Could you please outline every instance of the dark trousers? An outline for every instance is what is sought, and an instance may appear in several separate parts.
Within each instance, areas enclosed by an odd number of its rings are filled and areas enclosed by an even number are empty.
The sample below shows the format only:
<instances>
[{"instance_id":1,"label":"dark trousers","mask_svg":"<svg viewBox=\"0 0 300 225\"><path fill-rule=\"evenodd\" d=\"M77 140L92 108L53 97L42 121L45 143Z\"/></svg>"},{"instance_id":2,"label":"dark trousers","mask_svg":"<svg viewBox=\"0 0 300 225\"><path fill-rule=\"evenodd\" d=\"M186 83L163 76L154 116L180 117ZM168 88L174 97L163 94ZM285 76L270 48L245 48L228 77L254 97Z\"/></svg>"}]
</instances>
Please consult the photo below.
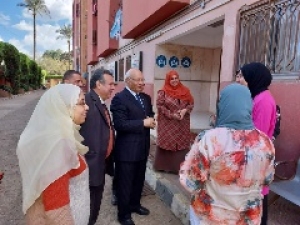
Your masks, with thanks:
<instances>
[{"instance_id":1,"label":"dark trousers","mask_svg":"<svg viewBox=\"0 0 300 225\"><path fill-rule=\"evenodd\" d=\"M133 162L127 162L119 161L115 162L116 169L115 172L117 183L116 185L117 187L118 211L118 220L122 220L131 218L131 210L140 207L140 200L145 178L146 164L146 159L141 161Z\"/></svg>"},{"instance_id":2,"label":"dark trousers","mask_svg":"<svg viewBox=\"0 0 300 225\"><path fill-rule=\"evenodd\" d=\"M264 195L263 202L263 209L262 214L261 225L267 225L268 215L268 195Z\"/></svg>"},{"instance_id":3,"label":"dark trousers","mask_svg":"<svg viewBox=\"0 0 300 225\"><path fill-rule=\"evenodd\" d=\"M116 194L117 186L117 181L116 176L113 176L112 179L112 190L113 194L117 195Z\"/></svg>"},{"instance_id":4,"label":"dark trousers","mask_svg":"<svg viewBox=\"0 0 300 225\"><path fill-rule=\"evenodd\" d=\"M100 186L90 186L90 214L89 221L88 225L94 225L96 222L99 214L102 198L104 188L104 184Z\"/></svg>"}]
</instances>

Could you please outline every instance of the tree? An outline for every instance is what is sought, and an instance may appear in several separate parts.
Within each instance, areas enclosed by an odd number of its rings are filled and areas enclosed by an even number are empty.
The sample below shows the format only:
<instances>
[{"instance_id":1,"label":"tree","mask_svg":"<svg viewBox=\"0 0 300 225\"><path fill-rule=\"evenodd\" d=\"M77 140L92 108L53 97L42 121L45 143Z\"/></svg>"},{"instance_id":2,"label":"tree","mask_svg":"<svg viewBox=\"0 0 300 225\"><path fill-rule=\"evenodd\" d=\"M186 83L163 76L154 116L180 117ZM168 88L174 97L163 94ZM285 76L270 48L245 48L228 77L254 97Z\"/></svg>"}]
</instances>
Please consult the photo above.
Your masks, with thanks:
<instances>
[{"instance_id":1,"label":"tree","mask_svg":"<svg viewBox=\"0 0 300 225\"><path fill-rule=\"evenodd\" d=\"M70 47L72 35L72 28L71 24L67 24L69 25L63 25L63 26L59 28L61 29L56 30L56 34L57 33L60 35L56 38L59 39L67 39L68 46L68 50L69 58L68 56L69 64L69 68L70 70L71 60L71 56L70 51L71 53Z\"/></svg>"},{"instance_id":2,"label":"tree","mask_svg":"<svg viewBox=\"0 0 300 225\"><path fill-rule=\"evenodd\" d=\"M47 50L43 53L42 57L50 57L54 59L59 60L61 59L61 54L63 54L63 51L60 49L56 49L58 50Z\"/></svg>"},{"instance_id":3,"label":"tree","mask_svg":"<svg viewBox=\"0 0 300 225\"><path fill-rule=\"evenodd\" d=\"M18 93L20 82L20 57L18 49L14 46L8 43L4 43L3 48L2 46L3 55L3 59L5 63L5 79L10 82L11 86L13 89L13 93L16 94Z\"/></svg>"},{"instance_id":4,"label":"tree","mask_svg":"<svg viewBox=\"0 0 300 225\"><path fill-rule=\"evenodd\" d=\"M24 0L24 3L18 3L17 6L23 7L28 9L29 12L30 10L33 16L33 60L35 60L36 50L36 15L38 14L42 15L45 14L50 16L50 12L47 7L44 0Z\"/></svg>"},{"instance_id":5,"label":"tree","mask_svg":"<svg viewBox=\"0 0 300 225\"><path fill-rule=\"evenodd\" d=\"M26 55L22 53L20 53L20 73L21 71L20 77L20 81L21 85L24 85L29 86L30 67L30 63L31 59Z\"/></svg>"},{"instance_id":6,"label":"tree","mask_svg":"<svg viewBox=\"0 0 300 225\"><path fill-rule=\"evenodd\" d=\"M46 56L44 57L38 58L37 61L38 65L44 70L46 70L49 75L59 75L64 74L65 71L69 68L67 64L68 64L68 61L66 60L61 60L53 59L52 57Z\"/></svg>"}]
</instances>

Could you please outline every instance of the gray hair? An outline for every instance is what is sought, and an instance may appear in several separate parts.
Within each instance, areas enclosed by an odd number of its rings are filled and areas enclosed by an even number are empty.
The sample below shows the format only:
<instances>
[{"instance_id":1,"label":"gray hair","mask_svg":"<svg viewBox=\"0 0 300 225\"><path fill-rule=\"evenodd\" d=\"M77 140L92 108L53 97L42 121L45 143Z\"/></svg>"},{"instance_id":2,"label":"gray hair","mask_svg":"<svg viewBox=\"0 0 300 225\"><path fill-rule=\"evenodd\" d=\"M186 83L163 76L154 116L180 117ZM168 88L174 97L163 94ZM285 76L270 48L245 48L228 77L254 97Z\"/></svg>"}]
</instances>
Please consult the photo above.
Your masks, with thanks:
<instances>
[{"instance_id":1,"label":"gray hair","mask_svg":"<svg viewBox=\"0 0 300 225\"><path fill-rule=\"evenodd\" d=\"M128 77L129 79L132 72L132 69L129 69L125 74L124 79L125 81Z\"/></svg>"}]
</instances>

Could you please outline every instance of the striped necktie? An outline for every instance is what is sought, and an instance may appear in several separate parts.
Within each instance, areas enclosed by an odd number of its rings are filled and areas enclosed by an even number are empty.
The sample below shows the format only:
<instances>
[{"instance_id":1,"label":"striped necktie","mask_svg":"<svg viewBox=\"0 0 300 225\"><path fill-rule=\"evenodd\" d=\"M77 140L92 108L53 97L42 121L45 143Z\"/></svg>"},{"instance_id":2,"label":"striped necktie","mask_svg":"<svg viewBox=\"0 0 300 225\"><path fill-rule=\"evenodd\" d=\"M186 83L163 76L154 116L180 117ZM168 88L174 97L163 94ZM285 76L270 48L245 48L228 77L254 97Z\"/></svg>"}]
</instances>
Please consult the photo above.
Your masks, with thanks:
<instances>
[{"instance_id":1,"label":"striped necktie","mask_svg":"<svg viewBox=\"0 0 300 225\"><path fill-rule=\"evenodd\" d=\"M112 152L114 139L112 126L111 121L111 120L108 109L107 108L106 104L101 104L103 105L106 118L107 122L109 125L110 132L108 146L107 145L106 159L110 154Z\"/></svg>"},{"instance_id":2,"label":"striped necktie","mask_svg":"<svg viewBox=\"0 0 300 225\"><path fill-rule=\"evenodd\" d=\"M145 107L143 101L138 93L137 95L136 93L136 98L139 102L143 109L145 110Z\"/></svg>"}]
</instances>

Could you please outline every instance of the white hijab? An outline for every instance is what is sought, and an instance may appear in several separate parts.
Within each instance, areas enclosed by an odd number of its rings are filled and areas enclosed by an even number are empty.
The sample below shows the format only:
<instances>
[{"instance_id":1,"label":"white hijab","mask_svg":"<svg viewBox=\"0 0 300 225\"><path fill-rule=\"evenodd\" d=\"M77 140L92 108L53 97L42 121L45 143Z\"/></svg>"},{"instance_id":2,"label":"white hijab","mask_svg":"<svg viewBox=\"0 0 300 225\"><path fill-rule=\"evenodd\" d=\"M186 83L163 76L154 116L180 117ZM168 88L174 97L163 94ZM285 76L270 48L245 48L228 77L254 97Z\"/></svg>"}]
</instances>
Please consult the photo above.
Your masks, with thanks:
<instances>
[{"instance_id":1,"label":"white hijab","mask_svg":"<svg viewBox=\"0 0 300 225\"><path fill-rule=\"evenodd\" d=\"M17 148L17 153L21 173L23 189L23 210L24 214L35 201L48 186L71 169L75 169L79 167L78 153L84 154L88 151L87 147L80 143L83 139L79 132L80 126L75 124L73 121L74 108L79 98L80 92L80 88L71 84L58 84L47 91L40 99L26 127L20 137Z\"/></svg>"}]
</instances>

